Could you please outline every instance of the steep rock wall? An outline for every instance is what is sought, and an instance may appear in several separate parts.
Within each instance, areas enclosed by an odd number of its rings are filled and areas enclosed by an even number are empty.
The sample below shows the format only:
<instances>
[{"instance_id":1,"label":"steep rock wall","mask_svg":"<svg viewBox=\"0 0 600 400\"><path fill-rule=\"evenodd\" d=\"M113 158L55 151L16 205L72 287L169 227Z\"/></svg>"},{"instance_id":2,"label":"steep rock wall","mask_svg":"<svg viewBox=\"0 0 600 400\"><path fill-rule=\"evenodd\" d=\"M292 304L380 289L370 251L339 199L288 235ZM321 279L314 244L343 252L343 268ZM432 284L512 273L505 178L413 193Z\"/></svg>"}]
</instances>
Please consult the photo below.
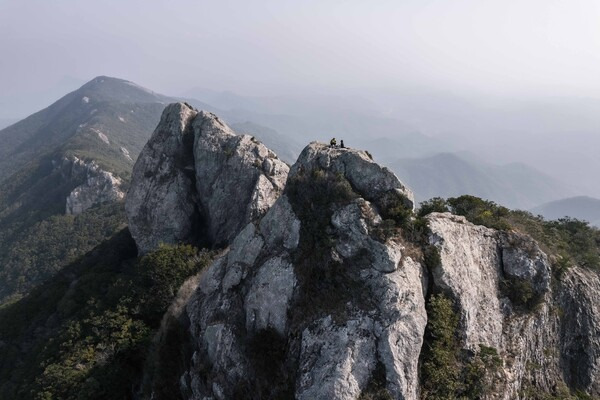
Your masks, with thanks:
<instances>
[{"instance_id":1,"label":"steep rock wall","mask_svg":"<svg viewBox=\"0 0 600 400\"><path fill-rule=\"evenodd\" d=\"M511 399L527 398L527 391L555 392L558 385L564 384L573 389L583 390L597 397L600 378L598 373L600 342L599 330L600 319L598 314L600 283L597 273L573 267L551 286L551 267L548 258L530 237L513 232L502 232L469 223L465 218L447 213L441 214L435 213L428 216L430 231L429 241L439 252L439 263L432 270L435 285L454 299L460 318L459 334L463 348L478 354L480 345L496 348L502 360L502 366L494 390L489 392L485 398ZM515 294L525 290L531 291L534 301L527 304L520 304Z\"/></svg>"},{"instance_id":2,"label":"steep rock wall","mask_svg":"<svg viewBox=\"0 0 600 400\"><path fill-rule=\"evenodd\" d=\"M156 248L161 243L193 242L211 246L221 246L229 243L246 224L261 217L281 193L289 168L261 143L255 141L249 136L237 136L214 114L193 109L185 103L178 103L167 106L155 131L140 155L134 167L131 186L127 196L126 207L130 230L141 254Z\"/></svg>"},{"instance_id":3,"label":"steep rock wall","mask_svg":"<svg viewBox=\"0 0 600 400\"><path fill-rule=\"evenodd\" d=\"M187 310L196 347L191 367L183 377L184 390L192 398L243 398L251 392L260 398L337 399L357 398L367 387L378 367L385 371L384 386L397 398L416 399L418 394L418 357L426 324L425 305L426 278L421 264L404 254L404 248L399 237L376 238L376 232L382 221L376 206L367 200L375 187L386 193L404 187L390 172L373 167L373 175L361 176L363 165L372 163L361 151L334 149L313 142L302 154L288 177L288 188L259 222L248 224L234 240L227 254L215 262L204 274ZM315 242L306 229L316 223L326 229L325 245ZM277 349L275 356L266 362L257 351L257 342L265 342L268 347ZM328 195L326 203L313 211L300 207L298 195L310 203ZM343 201L333 197L328 187L342 185L352 193ZM263 362L271 363L272 372ZM325 283L333 280L331 287Z\"/></svg>"}]
</instances>

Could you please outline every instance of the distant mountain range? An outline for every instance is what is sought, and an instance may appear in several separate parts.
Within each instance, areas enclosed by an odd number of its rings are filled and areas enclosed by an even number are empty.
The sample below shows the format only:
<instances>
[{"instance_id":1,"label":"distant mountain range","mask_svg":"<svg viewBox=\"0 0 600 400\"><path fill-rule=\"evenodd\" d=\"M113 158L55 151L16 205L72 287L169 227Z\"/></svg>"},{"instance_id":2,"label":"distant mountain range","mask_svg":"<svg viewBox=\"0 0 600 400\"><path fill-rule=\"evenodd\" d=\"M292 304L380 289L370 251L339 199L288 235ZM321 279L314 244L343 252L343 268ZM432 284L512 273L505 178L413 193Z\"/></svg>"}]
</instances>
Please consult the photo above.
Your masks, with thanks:
<instances>
[{"instance_id":1,"label":"distant mountain range","mask_svg":"<svg viewBox=\"0 0 600 400\"><path fill-rule=\"evenodd\" d=\"M492 200L507 207L521 209L528 209L545 202L575 194L576 190L557 180L525 164L511 164L498 166L480 161L473 157L467 158L463 155L452 153L440 153L435 155L421 158L400 159L390 163L389 167L397 173L415 192L418 202L434 197L451 197L469 194Z\"/></svg>"},{"instance_id":2,"label":"distant mountain range","mask_svg":"<svg viewBox=\"0 0 600 400\"><path fill-rule=\"evenodd\" d=\"M577 196L547 203L534 208L530 212L541 215L548 219L555 220L567 216L587 221L591 224L600 227L600 199L584 196Z\"/></svg>"}]
</instances>

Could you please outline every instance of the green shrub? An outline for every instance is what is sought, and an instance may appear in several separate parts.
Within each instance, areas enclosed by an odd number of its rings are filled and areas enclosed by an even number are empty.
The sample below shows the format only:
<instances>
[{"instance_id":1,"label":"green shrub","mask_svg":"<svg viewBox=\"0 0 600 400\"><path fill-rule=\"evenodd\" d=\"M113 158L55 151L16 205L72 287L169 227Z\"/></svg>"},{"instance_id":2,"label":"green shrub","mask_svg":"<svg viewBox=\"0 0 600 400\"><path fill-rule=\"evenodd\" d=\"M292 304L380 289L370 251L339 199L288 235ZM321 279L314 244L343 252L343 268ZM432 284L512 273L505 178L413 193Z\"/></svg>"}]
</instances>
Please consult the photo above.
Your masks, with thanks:
<instances>
[{"instance_id":1,"label":"green shrub","mask_svg":"<svg viewBox=\"0 0 600 400\"><path fill-rule=\"evenodd\" d=\"M440 254L438 248L432 245L425 247L423 252L424 258L424 263L428 270L431 271L436 268L440 267L442 262Z\"/></svg>"},{"instance_id":2,"label":"green shrub","mask_svg":"<svg viewBox=\"0 0 600 400\"><path fill-rule=\"evenodd\" d=\"M471 195L465 195L455 198L449 198L447 202L452 213L464 216L472 223L500 230L509 230L511 227L505 218L509 215L509 209L498 205L494 202L485 200Z\"/></svg>"},{"instance_id":3,"label":"green shrub","mask_svg":"<svg viewBox=\"0 0 600 400\"><path fill-rule=\"evenodd\" d=\"M334 314L340 316L344 311L345 304L352 299L354 295L365 292L357 289L360 282L349 269L338 260L332 258L334 242L331 220L334 210L349 204L358 197L348 182L342 175L319 169L315 169L297 175L287 183L285 192L295 213L302 222L300 230L300 239L294 262L295 270L302 295L296 308L304 311L303 315L296 314L297 322L302 324L302 320L311 320L320 315Z\"/></svg>"},{"instance_id":4,"label":"green shrub","mask_svg":"<svg viewBox=\"0 0 600 400\"><path fill-rule=\"evenodd\" d=\"M500 281L500 290L503 295L507 297L516 308L517 310L526 311L531 311L535 309L537 305L539 305L543 298L543 296L535 291L532 283L528 280L515 277L509 277Z\"/></svg>"},{"instance_id":5,"label":"green shrub","mask_svg":"<svg viewBox=\"0 0 600 400\"><path fill-rule=\"evenodd\" d=\"M141 286L148 289L141 310L149 320L156 324L160 319L176 294L179 288L188 277L195 274L208 263L212 255L207 252L200 252L190 245L169 246L161 245L158 249L141 258L136 264L136 275L139 276Z\"/></svg>"},{"instance_id":6,"label":"green shrub","mask_svg":"<svg viewBox=\"0 0 600 400\"><path fill-rule=\"evenodd\" d=\"M600 230L591 226L587 222L569 218L564 218L554 221L545 221L542 217L521 211L511 211L506 220L517 229L532 236L547 254L553 255L555 276L559 278L566 269L575 264L590 269L600 270Z\"/></svg>"},{"instance_id":7,"label":"green shrub","mask_svg":"<svg viewBox=\"0 0 600 400\"><path fill-rule=\"evenodd\" d=\"M454 309L453 301L443 294L433 294L428 301L428 321L426 329L424 347L422 353L421 371L422 387L422 398L439 400L446 399L473 399L480 398L494 388L496 375L502 363L496 349L481 345L479 351L475 354L462 351L457 335L459 326L459 318Z\"/></svg>"},{"instance_id":8,"label":"green shrub","mask_svg":"<svg viewBox=\"0 0 600 400\"><path fill-rule=\"evenodd\" d=\"M0 398L9 400L22 398L75 400L105 398L129 400L139 384L152 338L159 327L163 315L184 280L208 264L211 254L201 253L189 246L165 246L139 260L135 259L136 247L126 229L63 270L56 276L21 300L0 310L0 382ZM25 347L21 344L26 340L30 344Z\"/></svg>"},{"instance_id":9,"label":"green shrub","mask_svg":"<svg viewBox=\"0 0 600 400\"><path fill-rule=\"evenodd\" d=\"M410 223L413 216L414 215L412 209L409 205L411 203L407 197L395 191L392 191L382 196L379 202L381 205L381 210L380 210L382 218L395 221L398 226L405 228Z\"/></svg>"},{"instance_id":10,"label":"green shrub","mask_svg":"<svg viewBox=\"0 0 600 400\"><path fill-rule=\"evenodd\" d=\"M430 297L427 308L428 320L426 331L426 341L424 345L424 358L422 364L422 383L423 397L427 399L449 399L454 398L461 388L460 376L461 368L459 357L459 344L456 334L458 329L459 319L453 308L453 302L443 294L437 294Z\"/></svg>"},{"instance_id":11,"label":"green shrub","mask_svg":"<svg viewBox=\"0 0 600 400\"><path fill-rule=\"evenodd\" d=\"M420 207L417 212L417 216L423 217L433 212L449 212L448 204L445 199L439 197L435 197L420 204Z\"/></svg>"}]
</instances>

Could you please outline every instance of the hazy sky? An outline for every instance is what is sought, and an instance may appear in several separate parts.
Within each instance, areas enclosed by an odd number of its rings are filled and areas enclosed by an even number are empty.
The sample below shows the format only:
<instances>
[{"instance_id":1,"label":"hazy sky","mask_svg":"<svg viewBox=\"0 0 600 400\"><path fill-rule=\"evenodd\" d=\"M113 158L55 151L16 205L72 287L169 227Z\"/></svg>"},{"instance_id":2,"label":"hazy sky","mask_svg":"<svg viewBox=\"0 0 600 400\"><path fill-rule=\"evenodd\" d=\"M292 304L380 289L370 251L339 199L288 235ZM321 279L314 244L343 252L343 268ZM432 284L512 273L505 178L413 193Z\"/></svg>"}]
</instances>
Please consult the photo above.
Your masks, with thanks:
<instances>
[{"instance_id":1,"label":"hazy sky","mask_svg":"<svg viewBox=\"0 0 600 400\"><path fill-rule=\"evenodd\" d=\"M102 0L0 0L0 116L10 116L11 108L33 102L32 97L100 75L107 75L125 78L166 94L179 94L194 86L235 91L244 94L275 94L298 91L401 87L407 84L459 91L495 94L551 94L600 97L600 0L402 0L369 2L361 1L294 1Z\"/></svg>"}]
</instances>

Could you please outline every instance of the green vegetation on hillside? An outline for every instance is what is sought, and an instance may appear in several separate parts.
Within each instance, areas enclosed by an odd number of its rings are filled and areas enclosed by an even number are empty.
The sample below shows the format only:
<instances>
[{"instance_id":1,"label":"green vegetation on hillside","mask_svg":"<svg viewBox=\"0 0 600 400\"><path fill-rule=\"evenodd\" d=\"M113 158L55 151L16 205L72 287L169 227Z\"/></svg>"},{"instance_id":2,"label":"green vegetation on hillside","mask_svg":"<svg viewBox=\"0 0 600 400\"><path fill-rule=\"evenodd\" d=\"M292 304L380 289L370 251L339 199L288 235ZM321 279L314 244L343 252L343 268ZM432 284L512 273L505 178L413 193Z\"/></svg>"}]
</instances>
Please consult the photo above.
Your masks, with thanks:
<instances>
[{"instance_id":1,"label":"green vegetation on hillside","mask_svg":"<svg viewBox=\"0 0 600 400\"><path fill-rule=\"evenodd\" d=\"M85 168L74 168L70 160L74 156L86 162L94 161L103 169L124 179L120 190L127 191L134 161L155 128L168 98L123 80L106 77L97 77L48 107L15 124L0 131L0 245L0 304L13 301L50 277L60 269L114 234L126 224L122 204L104 205L75 217L64 215L67 196L87 179Z\"/></svg>"},{"instance_id":2,"label":"green vegetation on hillside","mask_svg":"<svg viewBox=\"0 0 600 400\"><path fill-rule=\"evenodd\" d=\"M92 208L79 215L54 215L36 222L7 225L0 222L0 290L0 303L13 300L28 292L32 287L43 282L65 266L113 235L125 226L125 217L122 203L111 203Z\"/></svg>"},{"instance_id":3,"label":"green vegetation on hillside","mask_svg":"<svg viewBox=\"0 0 600 400\"><path fill-rule=\"evenodd\" d=\"M136 247L127 230L124 230L74 263L63 269L53 278L19 301L0 309L0 398L7 400L28 398L37 400L102 399L130 399L140 390L141 376L155 334L159 328L162 317L184 280L200 271L211 259L210 254L198 251L190 246L162 247L140 259L135 259Z\"/></svg>"}]
</instances>

